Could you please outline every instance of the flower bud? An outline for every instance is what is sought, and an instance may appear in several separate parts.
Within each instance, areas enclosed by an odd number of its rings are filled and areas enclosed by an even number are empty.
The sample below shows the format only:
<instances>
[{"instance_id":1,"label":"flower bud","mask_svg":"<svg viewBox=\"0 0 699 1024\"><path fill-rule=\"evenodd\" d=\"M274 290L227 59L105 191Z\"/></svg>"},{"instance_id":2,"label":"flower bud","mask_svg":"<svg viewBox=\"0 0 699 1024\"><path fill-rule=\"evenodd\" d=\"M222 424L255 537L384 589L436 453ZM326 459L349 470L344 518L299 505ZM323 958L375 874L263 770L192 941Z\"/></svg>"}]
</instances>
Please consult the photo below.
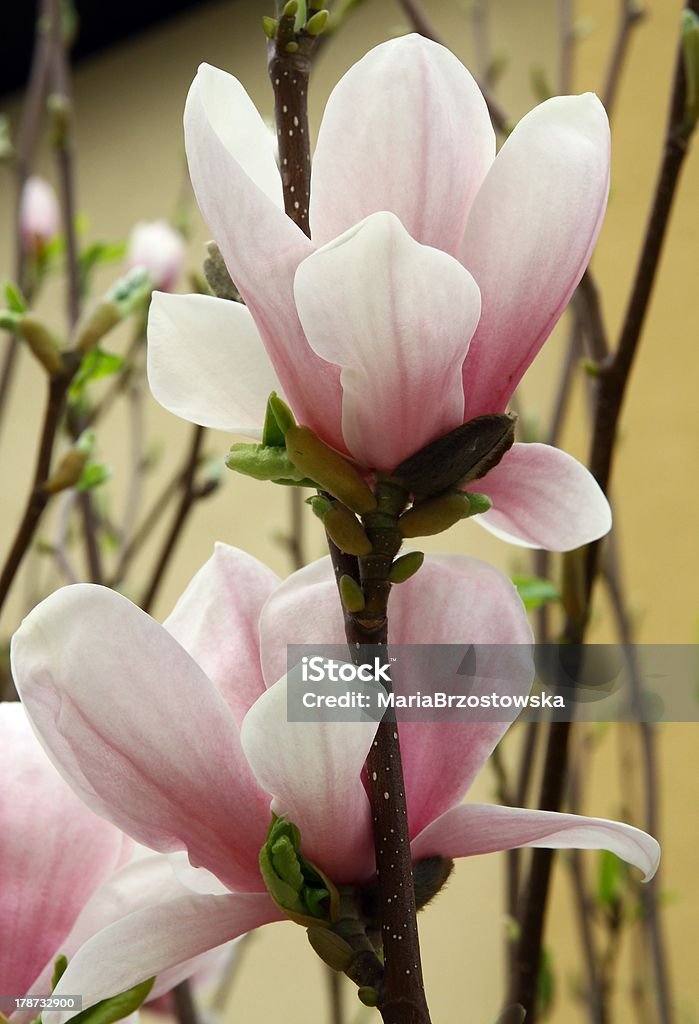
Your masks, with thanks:
<instances>
[{"instance_id":1,"label":"flower bud","mask_svg":"<svg viewBox=\"0 0 699 1024\"><path fill-rule=\"evenodd\" d=\"M322 517L323 524L328 535L342 552L361 557L369 555L373 547L365 531L353 513L345 506L335 502L325 513Z\"/></svg>"},{"instance_id":2,"label":"flower bud","mask_svg":"<svg viewBox=\"0 0 699 1024\"><path fill-rule=\"evenodd\" d=\"M56 471L51 476L44 486L44 492L52 495L77 485L87 462L88 453L77 448L73 448L65 454Z\"/></svg>"},{"instance_id":3,"label":"flower bud","mask_svg":"<svg viewBox=\"0 0 699 1024\"><path fill-rule=\"evenodd\" d=\"M394 561L389 574L389 579L391 583L398 584L406 581L414 575L420 568L424 561L424 552L414 551L405 554Z\"/></svg>"},{"instance_id":4,"label":"flower bud","mask_svg":"<svg viewBox=\"0 0 699 1024\"><path fill-rule=\"evenodd\" d=\"M306 927L327 923L336 920L339 907L339 893L327 877L301 854L301 838L299 830L292 822L280 817L273 816L267 839L260 852L259 861L261 874L271 898L290 919Z\"/></svg>"},{"instance_id":5,"label":"flower bud","mask_svg":"<svg viewBox=\"0 0 699 1024\"><path fill-rule=\"evenodd\" d=\"M342 502L357 514L364 514L376 509L376 499L358 470L344 458L319 439L307 426L293 426L286 432L286 446L291 460L303 475L317 482L320 488L327 491Z\"/></svg>"},{"instance_id":6,"label":"flower bud","mask_svg":"<svg viewBox=\"0 0 699 1024\"><path fill-rule=\"evenodd\" d=\"M462 519L468 517L470 513L470 504L468 496L459 492L451 492L435 498L429 499L414 506L399 519L399 528L401 535L405 538L409 538L434 535L443 532Z\"/></svg>"},{"instance_id":7,"label":"flower bud","mask_svg":"<svg viewBox=\"0 0 699 1024\"><path fill-rule=\"evenodd\" d=\"M155 288L164 291L171 291L184 266L186 254L185 242L181 234L173 229L165 220L138 223L131 232L127 258L129 267L142 267L147 271Z\"/></svg>"},{"instance_id":8,"label":"flower bud","mask_svg":"<svg viewBox=\"0 0 699 1024\"><path fill-rule=\"evenodd\" d=\"M342 602L345 609L351 613L356 613L362 611L365 606L365 599L361 588L354 578L348 575L342 575L339 581L339 589Z\"/></svg>"},{"instance_id":9,"label":"flower bud","mask_svg":"<svg viewBox=\"0 0 699 1024\"><path fill-rule=\"evenodd\" d=\"M60 227L60 213L57 198L51 185L41 177L31 175L27 180L21 193L19 213L19 222L23 248L27 253L38 255L51 240L58 234Z\"/></svg>"},{"instance_id":10,"label":"flower bud","mask_svg":"<svg viewBox=\"0 0 699 1024\"><path fill-rule=\"evenodd\" d=\"M37 359L51 376L57 376L63 368L61 354L55 341L45 326L38 318L31 314L24 314L18 319L17 330Z\"/></svg>"},{"instance_id":11,"label":"flower bud","mask_svg":"<svg viewBox=\"0 0 699 1024\"><path fill-rule=\"evenodd\" d=\"M351 966L355 956L354 951L349 943L339 935L327 928L320 926L312 926L307 929L307 936L310 944L319 957L332 969L339 972L343 972Z\"/></svg>"}]
</instances>

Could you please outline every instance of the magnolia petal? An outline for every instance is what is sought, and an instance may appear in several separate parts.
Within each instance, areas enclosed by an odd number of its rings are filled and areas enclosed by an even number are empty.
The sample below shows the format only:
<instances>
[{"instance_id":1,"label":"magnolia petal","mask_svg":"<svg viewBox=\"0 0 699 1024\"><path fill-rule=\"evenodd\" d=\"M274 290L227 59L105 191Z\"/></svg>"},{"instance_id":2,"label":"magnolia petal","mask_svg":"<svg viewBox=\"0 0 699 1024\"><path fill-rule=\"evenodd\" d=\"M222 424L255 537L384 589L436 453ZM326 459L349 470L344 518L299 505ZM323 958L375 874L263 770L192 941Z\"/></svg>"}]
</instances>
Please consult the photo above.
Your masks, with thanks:
<instances>
[{"instance_id":1,"label":"magnolia petal","mask_svg":"<svg viewBox=\"0 0 699 1024\"><path fill-rule=\"evenodd\" d=\"M268 396L272 390L280 391L280 385L249 310L243 304L203 295L177 295L155 292L151 301L148 323L148 378L151 391L158 402L173 414L200 425L260 438Z\"/></svg>"},{"instance_id":2,"label":"magnolia petal","mask_svg":"<svg viewBox=\"0 0 699 1024\"><path fill-rule=\"evenodd\" d=\"M311 212L312 235L316 244L324 244L371 213L387 209L397 215L413 239L454 254L458 250L469 207L495 155L495 137L483 96L469 72L447 48L413 33L378 45L350 69L331 92L321 125L313 162Z\"/></svg>"},{"instance_id":3,"label":"magnolia petal","mask_svg":"<svg viewBox=\"0 0 699 1024\"><path fill-rule=\"evenodd\" d=\"M471 271L482 292L483 311L463 372L467 419L488 412L503 411L522 376L551 331L568 302L587 265L604 216L609 184L610 141L608 120L601 102L591 93L580 96L555 97L536 107L520 121L496 158L470 211L461 250L462 263Z\"/></svg>"},{"instance_id":4,"label":"magnolia petal","mask_svg":"<svg viewBox=\"0 0 699 1024\"><path fill-rule=\"evenodd\" d=\"M163 625L189 653L223 695L239 726L250 707L265 688L260 661L258 622L263 605L280 582L279 577L260 561L240 550L217 542L212 556L196 574Z\"/></svg>"},{"instance_id":5,"label":"magnolia petal","mask_svg":"<svg viewBox=\"0 0 699 1024\"><path fill-rule=\"evenodd\" d=\"M306 343L295 309L293 297L293 276L300 262L315 249L311 242L284 212L265 157L267 169L262 174L254 150L262 145L259 126L252 128L251 102L239 82L225 72L202 64L190 90L184 114L185 142L191 179L199 206L217 241L229 271L252 314L285 393L299 420L316 430L332 445L342 449L339 370L318 358Z\"/></svg>"},{"instance_id":6,"label":"magnolia petal","mask_svg":"<svg viewBox=\"0 0 699 1024\"><path fill-rule=\"evenodd\" d=\"M566 552L604 536L611 528L611 510L606 497L590 472L572 456L554 447L537 443L515 443L497 466L477 482L477 490L487 495L493 503L492 509L478 516L476 521L501 539L526 547Z\"/></svg>"},{"instance_id":7,"label":"magnolia petal","mask_svg":"<svg viewBox=\"0 0 699 1024\"><path fill-rule=\"evenodd\" d=\"M533 677L531 654L532 633L519 596L509 579L486 563L460 555L427 555L421 569L412 579L393 588L389 602L390 642L394 644L434 644L483 645L475 653L478 675L470 680L471 692L528 693ZM503 711L501 722L446 723L402 722L399 726L410 830L413 835L463 796L517 712ZM301 642L311 645L346 644L343 620L331 560L326 557L294 573L276 589L263 609L260 620L261 649L266 683L270 686L287 671L286 645ZM396 679L396 688L426 689L410 674ZM463 691L466 680L461 678L459 692Z\"/></svg>"},{"instance_id":8,"label":"magnolia petal","mask_svg":"<svg viewBox=\"0 0 699 1024\"><path fill-rule=\"evenodd\" d=\"M103 587L81 584L61 589L39 604L22 624L11 642L14 679L40 740L61 773L87 805L148 846L163 853L186 848L194 865L209 868L229 887L253 890L259 887L257 856L266 831L268 798L259 790L244 758L235 721L225 701L185 650L157 623L122 596Z\"/></svg>"},{"instance_id":9,"label":"magnolia petal","mask_svg":"<svg viewBox=\"0 0 699 1024\"><path fill-rule=\"evenodd\" d=\"M454 807L429 825L411 844L413 860L436 855L451 858L470 856L524 847L589 849L608 850L641 870L646 882L655 874L660 860L660 846L654 838L637 828L615 821L578 815L510 807L468 804Z\"/></svg>"},{"instance_id":10,"label":"magnolia petal","mask_svg":"<svg viewBox=\"0 0 699 1024\"><path fill-rule=\"evenodd\" d=\"M58 997L64 994L80 992L86 1009L103 999L127 990L155 975L162 975L250 930L282 918L281 914L266 893L232 894L222 896L189 894L138 910L110 924L86 942L71 960L54 993ZM73 1016L70 1011L42 1013L45 1024L62 1024Z\"/></svg>"},{"instance_id":11,"label":"magnolia petal","mask_svg":"<svg viewBox=\"0 0 699 1024\"><path fill-rule=\"evenodd\" d=\"M271 687L288 672L287 645L301 643L310 645L331 644L346 645L343 614L330 557L326 556L305 566L292 574L274 590L261 612L259 625L262 668L266 686Z\"/></svg>"},{"instance_id":12,"label":"magnolia petal","mask_svg":"<svg viewBox=\"0 0 699 1024\"><path fill-rule=\"evenodd\" d=\"M373 854L369 802L361 780L361 772L378 724L372 721L342 722L294 722L287 719L287 679L286 675L263 694L248 712L241 731L242 743L250 764L261 786L274 796L273 810L296 824L301 831L303 854L338 884L365 880L373 871Z\"/></svg>"},{"instance_id":13,"label":"magnolia petal","mask_svg":"<svg viewBox=\"0 0 699 1024\"><path fill-rule=\"evenodd\" d=\"M52 964L76 918L96 888L120 866L133 847L130 839L108 822L97 817L73 793L50 762L34 734L21 703L0 703L0 820L3 826L0 847L0 877L3 883L0 905L0 992L22 995L33 990L30 985L48 961Z\"/></svg>"},{"instance_id":14,"label":"magnolia petal","mask_svg":"<svg viewBox=\"0 0 699 1024\"><path fill-rule=\"evenodd\" d=\"M341 366L343 438L352 456L365 466L389 471L409 455L462 423L464 404L460 370L480 313L480 297L473 279L451 255L415 242L392 213L376 213L304 261L297 271L294 288L298 312L309 342L318 355Z\"/></svg>"},{"instance_id":15,"label":"magnolia petal","mask_svg":"<svg viewBox=\"0 0 699 1024\"><path fill-rule=\"evenodd\" d=\"M455 692L477 695L489 693L528 694L533 680L532 634L522 602L508 577L484 562L461 555L428 555L418 574L392 590L389 606L390 636L392 644L423 644L464 645L462 650L454 648L455 670L461 672ZM462 798L518 712L514 709L502 711L501 721L445 722L401 722L399 728L411 836L417 834L431 821ZM446 678L444 687L434 674L425 678L425 662L415 661L415 669L394 677L397 692L448 688L453 675ZM461 669L470 659L472 667Z\"/></svg>"}]
</instances>

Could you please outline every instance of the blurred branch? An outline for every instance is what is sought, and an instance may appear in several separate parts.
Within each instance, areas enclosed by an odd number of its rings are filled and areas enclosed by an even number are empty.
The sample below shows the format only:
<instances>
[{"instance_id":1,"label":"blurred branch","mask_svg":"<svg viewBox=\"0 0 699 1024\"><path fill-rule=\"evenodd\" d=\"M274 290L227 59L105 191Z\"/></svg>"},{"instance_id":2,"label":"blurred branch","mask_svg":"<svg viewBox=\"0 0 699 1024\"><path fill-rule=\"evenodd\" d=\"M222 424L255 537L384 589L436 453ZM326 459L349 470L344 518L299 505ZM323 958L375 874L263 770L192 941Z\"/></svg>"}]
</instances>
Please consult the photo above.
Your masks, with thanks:
<instances>
[{"instance_id":1,"label":"blurred branch","mask_svg":"<svg viewBox=\"0 0 699 1024\"><path fill-rule=\"evenodd\" d=\"M610 118L616 99L621 76L633 30L645 16L645 11L638 7L633 0L619 0L619 17L618 28L612 51L602 92L602 100Z\"/></svg>"},{"instance_id":2,"label":"blurred branch","mask_svg":"<svg viewBox=\"0 0 699 1024\"><path fill-rule=\"evenodd\" d=\"M683 55L680 47L675 68L670 113L661 166L642 249L618 345L614 355L602 368L599 378L590 461L590 469L604 491L608 489L615 445L617 425L658 268L660 255L691 131L686 119L686 92ZM528 1024L534 1024L537 1012L536 990L541 954L541 946L554 851L535 850L523 914L513 1001L521 1003L526 1008ZM560 810L567 770L571 723L552 723L550 727L539 805L543 809ZM583 571L584 606L573 614L568 613L564 635L568 643L583 643L589 621L593 589L600 560L600 542L587 546ZM661 949L654 958L658 1012L661 1024L669 1024L673 1017L667 976L658 977L664 966ZM691 0L690 8L699 13L699 0Z\"/></svg>"},{"instance_id":3,"label":"blurred branch","mask_svg":"<svg viewBox=\"0 0 699 1024\"><path fill-rule=\"evenodd\" d=\"M425 15L421 5L417 0L398 0L414 31L433 41L446 46L446 44L433 27ZM492 123L496 130L502 134L508 134L511 126L505 112L493 97L487 83L479 80L479 86L486 102Z\"/></svg>"},{"instance_id":4,"label":"blurred branch","mask_svg":"<svg viewBox=\"0 0 699 1024\"><path fill-rule=\"evenodd\" d=\"M26 271L26 260L20 222L20 203L23 190L30 172L43 112L48 78L51 47L47 26L50 15L50 0L41 0L36 19L34 45L26 97L22 111L18 141L15 173L16 203L15 238L15 279L20 291L30 298ZM19 340L15 334L7 336L7 345L0 374L0 422L6 410L18 352Z\"/></svg>"}]
</instances>

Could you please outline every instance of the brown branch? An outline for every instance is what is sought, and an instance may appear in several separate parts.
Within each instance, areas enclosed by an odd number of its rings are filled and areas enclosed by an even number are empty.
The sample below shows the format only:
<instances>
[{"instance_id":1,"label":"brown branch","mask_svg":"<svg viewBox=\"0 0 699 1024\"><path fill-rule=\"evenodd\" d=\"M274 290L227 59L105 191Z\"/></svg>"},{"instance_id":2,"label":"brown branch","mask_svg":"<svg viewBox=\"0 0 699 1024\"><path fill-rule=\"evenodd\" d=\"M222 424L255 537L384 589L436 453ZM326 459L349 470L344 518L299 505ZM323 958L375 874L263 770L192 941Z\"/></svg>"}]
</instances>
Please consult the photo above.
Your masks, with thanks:
<instances>
[{"instance_id":1,"label":"brown branch","mask_svg":"<svg viewBox=\"0 0 699 1024\"><path fill-rule=\"evenodd\" d=\"M442 45L447 45L428 20L425 15L420 4L415 0L398 0L414 31L427 38ZM492 95L491 91L485 81L479 81L478 85L484 97L493 126L500 133L506 135L511 129L510 123L503 109Z\"/></svg>"},{"instance_id":2,"label":"brown branch","mask_svg":"<svg viewBox=\"0 0 699 1024\"><path fill-rule=\"evenodd\" d=\"M181 536L182 530L199 495L195 487L196 470L200 460L201 450L206 431L205 427L197 426L193 429L189 451L182 475L182 492L176 512L161 548L149 583L140 602L143 611L150 611L162 584L167 569Z\"/></svg>"},{"instance_id":3,"label":"brown branch","mask_svg":"<svg viewBox=\"0 0 699 1024\"><path fill-rule=\"evenodd\" d=\"M626 58L633 30L645 16L645 12L632 0L620 0L618 28L612 51L602 92L602 99L610 119L616 99L621 75Z\"/></svg>"},{"instance_id":4,"label":"brown branch","mask_svg":"<svg viewBox=\"0 0 699 1024\"><path fill-rule=\"evenodd\" d=\"M31 291L28 280L26 256L20 221L20 206L23 190L30 173L43 112L49 68L51 48L46 26L50 8L50 0L41 0L36 21L34 46L26 97L22 112L18 141L16 169L15 268L15 279L20 289L29 300ZM19 338L15 335L8 335L6 349L0 374L0 419L6 410L8 397L11 386L19 348Z\"/></svg>"}]
</instances>

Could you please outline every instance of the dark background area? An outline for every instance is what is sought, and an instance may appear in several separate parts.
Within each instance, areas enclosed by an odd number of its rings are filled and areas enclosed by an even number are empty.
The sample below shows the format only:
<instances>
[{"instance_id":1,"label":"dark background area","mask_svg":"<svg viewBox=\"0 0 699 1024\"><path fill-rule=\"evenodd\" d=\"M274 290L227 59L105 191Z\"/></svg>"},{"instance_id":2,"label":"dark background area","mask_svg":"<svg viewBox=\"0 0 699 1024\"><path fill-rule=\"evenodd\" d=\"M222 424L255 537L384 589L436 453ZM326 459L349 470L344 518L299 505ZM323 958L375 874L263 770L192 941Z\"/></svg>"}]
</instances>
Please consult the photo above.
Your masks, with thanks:
<instances>
[{"instance_id":1,"label":"dark background area","mask_svg":"<svg viewBox=\"0 0 699 1024\"><path fill-rule=\"evenodd\" d=\"M78 62L85 57L104 49L186 9L208 6L208 0L120 0L116 3L108 3L103 0L74 0L79 21L77 36L73 50L73 59ZM23 87L27 79L33 43L37 6L36 0L6 0L3 12L3 26L0 35L0 95Z\"/></svg>"}]
</instances>

